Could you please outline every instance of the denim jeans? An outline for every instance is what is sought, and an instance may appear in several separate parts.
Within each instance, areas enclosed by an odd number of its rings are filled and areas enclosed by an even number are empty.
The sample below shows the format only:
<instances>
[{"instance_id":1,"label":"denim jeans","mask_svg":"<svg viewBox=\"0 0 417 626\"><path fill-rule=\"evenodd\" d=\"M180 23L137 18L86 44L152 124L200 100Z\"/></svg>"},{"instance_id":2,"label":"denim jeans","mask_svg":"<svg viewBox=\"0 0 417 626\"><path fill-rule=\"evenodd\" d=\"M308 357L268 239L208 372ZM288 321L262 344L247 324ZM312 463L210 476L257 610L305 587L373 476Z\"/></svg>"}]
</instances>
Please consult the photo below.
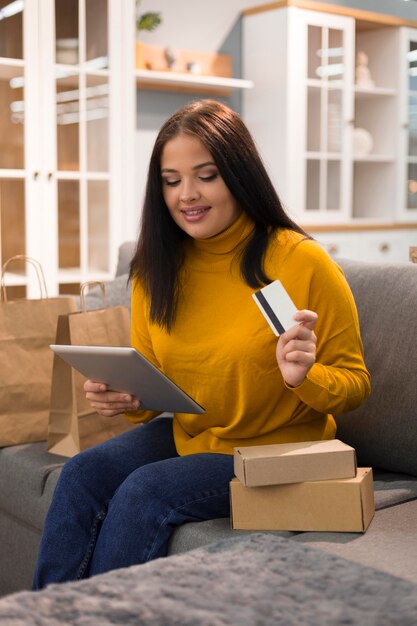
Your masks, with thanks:
<instances>
[{"instance_id":1,"label":"denim jeans","mask_svg":"<svg viewBox=\"0 0 417 626\"><path fill-rule=\"evenodd\" d=\"M171 418L161 417L81 453L71 459L63 466L45 523L34 577L33 590L41 589L50 583L81 579L114 569L141 563L166 555L171 534L177 526L190 521L201 521L229 515L229 483L233 476L233 455L206 453L181 456L177 454L173 438Z\"/></svg>"}]
</instances>

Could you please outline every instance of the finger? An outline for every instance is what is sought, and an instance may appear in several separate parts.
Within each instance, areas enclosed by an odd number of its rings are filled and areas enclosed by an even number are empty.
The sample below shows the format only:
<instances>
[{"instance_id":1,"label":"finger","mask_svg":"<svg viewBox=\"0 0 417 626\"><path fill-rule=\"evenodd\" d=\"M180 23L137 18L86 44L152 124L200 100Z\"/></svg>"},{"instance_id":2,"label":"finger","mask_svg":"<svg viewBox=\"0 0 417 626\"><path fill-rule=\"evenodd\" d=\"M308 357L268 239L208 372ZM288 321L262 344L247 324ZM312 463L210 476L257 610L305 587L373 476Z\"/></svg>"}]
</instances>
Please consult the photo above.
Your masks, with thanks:
<instances>
[{"instance_id":1,"label":"finger","mask_svg":"<svg viewBox=\"0 0 417 626\"><path fill-rule=\"evenodd\" d=\"M91 392L87 391L86 394L86 398L91 401L96 401L104 403L129 403L133 402L136 398L129 394L122 393L115 391L98 391Z\"/></svg>"},{"instance_id":2,"label":"finger","mask_svg":"<svg viewBox=\"0 0 417 626\"><path fill-rule=\"evenodd\" d=\"M313 330L316 324L319 316L315 312L305 309L296 312L294 316L294 320L300 324L305 326L311 330Z\"/></svg>"},{"instance_id":3,"label":"finger","mask_svg":"<svg viewBox=\"0 0 417 626\"><path fill-rule=\"evenodd\" d=\"M107 390L107 385L99 382L88 380L84 383L84 391L89 392L102 392Z\"/></svg>"},{"instance_id":4,"label":"finger","mask_svg":"<svg viewBox=\"0 0 417 626\"><path fill-rule=\"evenodd\" d=\"M299 340L316 342L316 336L314 332L306 326L298 324L296 326L292 327L280 336L280 340L283 345L287 344L291 341L295 339L299 339Z\"/></svg>"},{"instance_id":5,"label":"finger","mask_svg":"<svg viewBox=\"0 0 417 626\"><path fill-rule=\"evenodd\" d=\"M283 354L284 356L291 352L300 352L315 353L316 349L316 345L314 341L303 341L296 339L292 340L286 344L283 350Z\"/></svg>"},{"instance_id":6,"label":"finger","mask_svg":"<svg viewBox=\"0 0 417 626\"><path fill-rule=\"evenodd\" d=\"M293 351L285 355L285 361L293 363L298 363L310 367L314 364L315 360L315 354L309 352L297 351Z\"/></svg>"},{"instance_id":7,"label":"finger","mask_svg":"<svg viewBox=\"0 0 417 626\"><path fill-rule=\"evenodd\" d=\"M105 417L114 417L123 413L124 412L119 409L97 409L93 407L94 410L99 414Z\"/></svg>"},{"instance_id":8,"label":"finger","mask_svg":"<svg viewBox=\"0 0 417 626\"><path fill-rule=\"evenodd\" d=\"M131 403L119 403L91 402L91 407L98 412L101 413L104 411L114 411L118 413L122 413L128 411L135 411L139 409L140 402L136 400Z\"/></svg>"}]
</instances>

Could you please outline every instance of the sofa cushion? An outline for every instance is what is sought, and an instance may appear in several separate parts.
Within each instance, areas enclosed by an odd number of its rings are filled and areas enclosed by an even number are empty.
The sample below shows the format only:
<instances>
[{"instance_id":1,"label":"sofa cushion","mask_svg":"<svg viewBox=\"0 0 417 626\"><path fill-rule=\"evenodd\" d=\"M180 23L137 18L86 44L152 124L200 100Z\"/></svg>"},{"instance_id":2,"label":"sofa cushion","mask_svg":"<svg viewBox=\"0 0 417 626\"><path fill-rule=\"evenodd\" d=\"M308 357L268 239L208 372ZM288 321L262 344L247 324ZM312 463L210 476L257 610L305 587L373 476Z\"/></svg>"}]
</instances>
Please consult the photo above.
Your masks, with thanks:
<instances>
[{"instance_id":1,"label":"sofa cushion","mask_svg":"<svg viewBox=\"0 0 417 626\"><path fill-rule=\"evenodd\" d=\"M389 506L378 511L365 534L347 533L307 532L298 534L292 538L296 542L310 545L344 558L369 566L376 568L392 575L396 575L417 583L417 533L415 532L417 515L417 500L394 506Z\"/></svg>"},{"instance_id":2,"label":"sofa cushion","mask_svg":"<svg viewBox=\"0 0 417 626\"><path fill-rule=\"evenodd\" d=\"M377 264L338 259L338 263L344 271L355 298L358 310L366 363L371 375L372 392L366 401L356 410L337 417L337 437L356 449L360 465L377 467L394 472L400 472L417 476L417 264Z\"/></svg>"},{"instance_id":3,"label":"sofa cushion","mask_svg":"<svg viewBox=\"0 0 417 626\"><path fill-rule=\"evenodd\" d=\"M8 447L0 449L0 514L4 514L21 522L27 526L38 530L42 529L44 520L60 470L67 458L46 452L46 442L40 442Z\"/></svg>"}]
</instances>

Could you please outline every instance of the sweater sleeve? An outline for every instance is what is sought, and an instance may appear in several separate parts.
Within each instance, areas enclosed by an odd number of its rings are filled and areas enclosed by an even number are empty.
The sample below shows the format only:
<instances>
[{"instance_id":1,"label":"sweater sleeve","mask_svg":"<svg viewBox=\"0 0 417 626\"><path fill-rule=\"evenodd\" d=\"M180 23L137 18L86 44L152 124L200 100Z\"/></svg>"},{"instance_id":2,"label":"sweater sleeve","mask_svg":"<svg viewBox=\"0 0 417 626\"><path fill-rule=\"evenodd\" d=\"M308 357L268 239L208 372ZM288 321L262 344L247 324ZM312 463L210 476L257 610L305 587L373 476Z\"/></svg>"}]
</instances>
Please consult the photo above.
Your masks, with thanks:
<instances>
[{"instance_id":1,"label":"sweater sleeve","mask_svg":"<svg viewBox=\"0 0 417 626\"><path fill-rule=\"evenodd\" d=\"M365 364L357 311L352 293L341 269L315 241L303 241L295 248L291 265L295 275L300 277L294 288L298 296L295 300L297 307L310 309L318 314L318 320L315 330L317 341L316 361L303 382L296 388L289 387L300 400L318 412L336 415L357 408L370 393L370 377Z\"/></svg>"},{"instance_id":2,"label":"sweater sleeve","mask_svg":"<svg viewBox=\"0 0 417 626\"><path fill-rule=\"evenodd\" d=\"M161 367L157 360L153 350L152 343L148 328L148 324L146 314L146 299L142 289L138 282L134 281L132 287L131 312L131 345L147 358L152 364L161 369ZM134 423L145 423L160 414L160 412L147 410L139 410L132 412L127 412L125 415L128 420Z\"/></svg>"}]
</instances>

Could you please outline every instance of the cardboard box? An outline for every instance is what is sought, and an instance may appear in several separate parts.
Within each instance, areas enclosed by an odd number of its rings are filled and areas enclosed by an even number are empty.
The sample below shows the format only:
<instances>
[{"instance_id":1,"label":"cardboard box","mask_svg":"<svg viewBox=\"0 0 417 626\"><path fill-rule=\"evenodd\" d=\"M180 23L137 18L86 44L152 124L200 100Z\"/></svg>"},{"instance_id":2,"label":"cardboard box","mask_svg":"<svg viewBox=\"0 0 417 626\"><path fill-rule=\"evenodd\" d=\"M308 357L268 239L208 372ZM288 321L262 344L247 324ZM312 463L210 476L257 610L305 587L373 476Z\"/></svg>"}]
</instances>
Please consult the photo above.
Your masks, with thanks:
<instances>
[{"instance_id":1,"label":"cardboard box","mask_svg":"<svg viewBox=\"0 0 417 626\"><path fill-rule=\"evenodd\" d=\"M337 440L331 440L278 444L235 448L234 455L234 468L235 474L242 484L248 487L302 482L307 480L312 481L342 478L350 478L356 476L356 454L353 448Z\"/></svg>"},{"instance_id":2,"label":"cardboard box","mask_svg":"<svg viewBox=\"0 0 417 626\"><path fill-rule=\"evenodd\" d=\"M257 530L320 531L353 532L364 532L369 525L375 513L372 468L358 468L356 478L319 481L307 481L302 483L256 487L246 487L236 478L230 482L232 528L236 529Z\"/></svg>"}]
</instances>

